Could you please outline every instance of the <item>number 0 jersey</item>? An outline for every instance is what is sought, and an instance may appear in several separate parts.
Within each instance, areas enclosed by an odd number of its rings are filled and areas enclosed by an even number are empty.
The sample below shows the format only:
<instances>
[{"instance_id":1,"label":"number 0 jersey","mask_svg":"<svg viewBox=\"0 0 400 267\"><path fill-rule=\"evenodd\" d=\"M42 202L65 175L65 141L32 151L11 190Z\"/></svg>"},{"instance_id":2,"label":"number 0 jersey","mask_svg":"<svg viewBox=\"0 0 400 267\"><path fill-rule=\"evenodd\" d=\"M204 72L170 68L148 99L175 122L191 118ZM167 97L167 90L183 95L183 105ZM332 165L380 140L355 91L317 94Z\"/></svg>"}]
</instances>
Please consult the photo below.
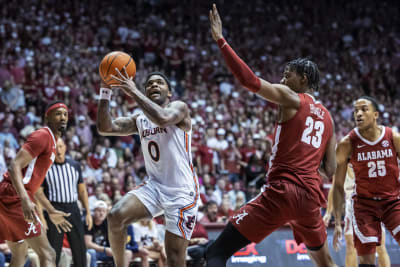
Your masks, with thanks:
<instances>
[{"instance_id":1,"label":"number 0 jersey","mask_svg":"<svg viewBox=\"0 0 400 267\"><path fill-rule=\"evenodd\" d=\"M379 199L384 199L397 198L400 192L399 171L396 150L393 141L392 128L381 126L382 132L380 136L376 141L372 142L364 138L359 132L358 128L354 128L349 134L352 146L352 154L350 160L354 170L356 186L356 195L366 198Z\"/></svg>"},{"instance_id":2,"label":"number 0 jersey","mask_svg":"<svg viewBox=\"0 0 400 267\"><path fill-rule=\"evenodd\" d=\"M143 152L146 170L149 178L154 180L160 184L170 188L177 188L186 189L197 192L198 185L196 176L193 170L191 152L191 131L186 132L174 125L165 127L160 127L155 124L143 114L136 118L136 123L141 141L142 150Z\"/></svg>"},{"instance_id":3,"label":"number 0 jersey","mask_svg":"<svg viewBox=\"0 0 400 267\"><path fill-rule=\"evenodd\" d=\"M318 101L308 94L299 93L300 102L300 106L294 117L285 122L276 124L274 134L274 142L269 164L269 171L267 175L268 182L287 180L301 186L311 193L311 197L321 204L326 201L320 187L322 181L318 171L320 165L326 150L326 147L333 133L333 126L331 117L327 109Z\"/></svg>"}]
</instances>

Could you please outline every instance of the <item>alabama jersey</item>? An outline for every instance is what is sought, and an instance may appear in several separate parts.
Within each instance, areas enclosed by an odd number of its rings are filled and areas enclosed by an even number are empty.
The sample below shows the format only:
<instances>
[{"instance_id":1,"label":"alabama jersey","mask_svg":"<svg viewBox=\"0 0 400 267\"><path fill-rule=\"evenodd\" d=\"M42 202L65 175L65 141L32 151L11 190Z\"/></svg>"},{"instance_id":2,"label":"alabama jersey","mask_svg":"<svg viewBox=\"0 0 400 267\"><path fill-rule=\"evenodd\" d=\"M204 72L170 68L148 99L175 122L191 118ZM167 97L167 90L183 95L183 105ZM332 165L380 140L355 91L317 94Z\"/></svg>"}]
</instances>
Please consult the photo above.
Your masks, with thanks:
<instances>
[{"instance_id":1,"label":"alabama jersey","mask_svg":"<svg viewBox=\"0 0 400 267\"><path fill-rule=\"evenodd\" d=\"M326 147L333 133L333 125L331 117L328 111L320 102L315 100L311 95L305 93L303 94L298 94L300 99L300 106L294 117L282 123L278 123L275 128L274 135L274 140L267 178L270 183L281 180L288 180L308 190L321 205L326 199L320 189L321 179L318 170L322 159L325 153Z\"/></svg>"},{"instance_id":2,"label":"alabama jersey","mask_svg":"<svg viewBox=\"0 0 400 267\"><path fill-rule=\"evenodd\" d=\"M48 170L54 161L55 160L56 146L56 140L52 132L48 127L44 127L32 133L28 138L26 142L22 147L22 148L30 153L33 159L26 168L22 169L23 178L23 182L28 194L32 195L38 190L42 183ZM11 183L8 171L4 175L4 181L10 183Z\"/></svg>"},{"instance_id":3,"label":"alabama jersey","mask_svg":"<svg viewBox=\"0 0 400 267\"><path fill-rule=\"evenodd\" d=\"M11 182L8 172L4 174L4 179L0 184L0 224L2 227L0 230L0 239L16 242L29 238L35 237L41 235L41 230L40 223L36 224L26 222L22 210L21 200ZM33 159L26 168L22 170L24 186L31 200L34 201L34 195L44 181L46 173L53 162L55 158L56 140L52 132L49 128L45 127L33 132L28 138L22 148L30 153Z\"/></svg>"},{"instance_id":4,"label":"alabama jersey","mask_svg":"<svg viewBox=\"0 0 400 267\"><path fill-rule=\"evenodd\" d=\"M186 132L174 125L163 128L158 126L152 122L143 113L137 117L136 123L141 141L141 144L144 157L146 170L149 178L164 186L171 188L179 188L197 192L197 179L193 170L191 154L191 131Z\"/></svg>"},{"instance_id":5,"label":"alabama jersey","mask_svg":"<svg viewBox=\"0 0 400 267\"><path fill-rule=\"evenodd\" d=\"M376 141L372 142L362 137L357 128L353 129L349 134L352 146L352 153L350 163L352 164L355 175L356 183L356 195L364 198L381 199L385 199L398 198L400 189L399 172L396 149L393 141L392 130L388 127L380 126L382 130L382 133Z\"/></svg>"}]
</instances>

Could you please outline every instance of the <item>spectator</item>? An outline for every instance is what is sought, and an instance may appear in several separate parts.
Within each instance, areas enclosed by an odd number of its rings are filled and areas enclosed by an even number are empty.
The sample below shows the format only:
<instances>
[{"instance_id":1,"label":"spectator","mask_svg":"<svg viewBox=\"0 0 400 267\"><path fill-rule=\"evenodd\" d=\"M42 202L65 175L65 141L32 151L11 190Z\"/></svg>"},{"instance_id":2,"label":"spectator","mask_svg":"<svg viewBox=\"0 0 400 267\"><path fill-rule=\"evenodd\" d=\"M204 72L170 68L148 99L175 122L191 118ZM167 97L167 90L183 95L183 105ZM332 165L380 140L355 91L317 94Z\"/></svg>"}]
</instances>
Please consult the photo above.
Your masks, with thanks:
<instances>
[{"instance_id":1,"label":"spectator","mask_svg":"<svg viewBox=\"0 0 400 267\"><path fill-rule=\"evenodd\" d=\"M221 218L217 216L218 212L218 206L216 202L212 200L208 201L205 208L205 213L203 217L200 219L200 223L214 223L221 222Z\"/></svg>"},{"instance_id":2,"label":"spectator","mask_svg":"<svg viewBox=\"0 0 400 267\"><path fill-rule=\"evenodd\" d=\"M157 260L159 267L166 266L166 253L163 244L159 241L158 237L159 235L156 227L152 219L143 219L138 222L133 224L134 228L135 236L135 241L149 252L149 258Z\"/></svg>"},{"instance_id":3,"label":"spectator","mask_svg":"<svg viewBox=\"0 0 400 267\"><path fill-rule=\"evenodd\" d=\"M132 259L139 257L141 258L141 266L144 267L149 267L149 259L148 261L149 252L146 248L142 247L140 247L138 243L135 240L134 228L133 225L129 225L127 231L127 239L128 237L126 248L132 252Z\"/></svg>"},{"instance_id":4,"label":"spectator","mask_svg":"<svg viewBox=\"0 0 400 267\"><path fill-rule=\"evenodd\" d=\"M93 250L95 251L96 259L97 261L112 262L113 260L112 255L112 251L109 244L108 237L107 219L108 207L106 202L100 200L96 202L94 211L93 220L93 227L89 230L86 225L85 232L85 236L84 236L87 248L92 251L91 255L93 255ZM128 267L130 261L132 258L132 252L128 248L125 252L125 256Z\"/></svg>"}]
</instances>

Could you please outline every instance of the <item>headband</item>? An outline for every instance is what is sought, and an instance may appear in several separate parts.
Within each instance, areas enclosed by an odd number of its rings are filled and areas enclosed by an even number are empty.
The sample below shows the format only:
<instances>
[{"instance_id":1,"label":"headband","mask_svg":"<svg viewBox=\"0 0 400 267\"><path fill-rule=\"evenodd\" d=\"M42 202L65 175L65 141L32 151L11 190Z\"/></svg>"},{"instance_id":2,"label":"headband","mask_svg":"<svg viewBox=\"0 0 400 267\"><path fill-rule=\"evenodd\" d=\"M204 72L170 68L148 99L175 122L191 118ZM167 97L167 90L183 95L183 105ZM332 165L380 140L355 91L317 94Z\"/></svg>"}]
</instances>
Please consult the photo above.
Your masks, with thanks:
<instances>
[{"instance_id":1,"label":"headband","mask_svg":"<svg viewBox=\"0 0 400 267\"><path fill-rule=\"evenodd\" d=\"M68 107L63 103L56 103L52 105L46 110L45 115L47 116L49 112L55 109L60 108L65 108L68 112Z\"/></svg>"}]
</instances>

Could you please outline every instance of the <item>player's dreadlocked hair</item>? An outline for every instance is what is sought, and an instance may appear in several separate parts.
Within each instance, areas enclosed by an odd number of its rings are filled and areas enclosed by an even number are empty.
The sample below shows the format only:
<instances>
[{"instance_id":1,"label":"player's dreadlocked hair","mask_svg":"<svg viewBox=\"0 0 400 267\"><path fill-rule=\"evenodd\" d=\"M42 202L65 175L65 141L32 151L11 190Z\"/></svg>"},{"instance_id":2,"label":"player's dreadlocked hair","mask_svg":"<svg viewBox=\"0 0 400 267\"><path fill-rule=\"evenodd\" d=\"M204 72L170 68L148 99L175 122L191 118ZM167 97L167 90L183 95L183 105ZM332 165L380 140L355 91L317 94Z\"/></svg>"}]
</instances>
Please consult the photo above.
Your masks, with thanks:
<instances>
[{"instance_id":1,"label":"player's dreadlocked hair","mask_svg":"<svg viewBox=\"0 0 400 267\"><path fill-rule=\"evenodd\" d=\"M295 71L300 75L301 75L305 74L308 80L308 83L309 87L315 91L318 91L319 87L319 79L320 81L318 65L312 61L305 58L298 58L287 63L287 65L290 69Z\"/></svg>"}]
</instances>

